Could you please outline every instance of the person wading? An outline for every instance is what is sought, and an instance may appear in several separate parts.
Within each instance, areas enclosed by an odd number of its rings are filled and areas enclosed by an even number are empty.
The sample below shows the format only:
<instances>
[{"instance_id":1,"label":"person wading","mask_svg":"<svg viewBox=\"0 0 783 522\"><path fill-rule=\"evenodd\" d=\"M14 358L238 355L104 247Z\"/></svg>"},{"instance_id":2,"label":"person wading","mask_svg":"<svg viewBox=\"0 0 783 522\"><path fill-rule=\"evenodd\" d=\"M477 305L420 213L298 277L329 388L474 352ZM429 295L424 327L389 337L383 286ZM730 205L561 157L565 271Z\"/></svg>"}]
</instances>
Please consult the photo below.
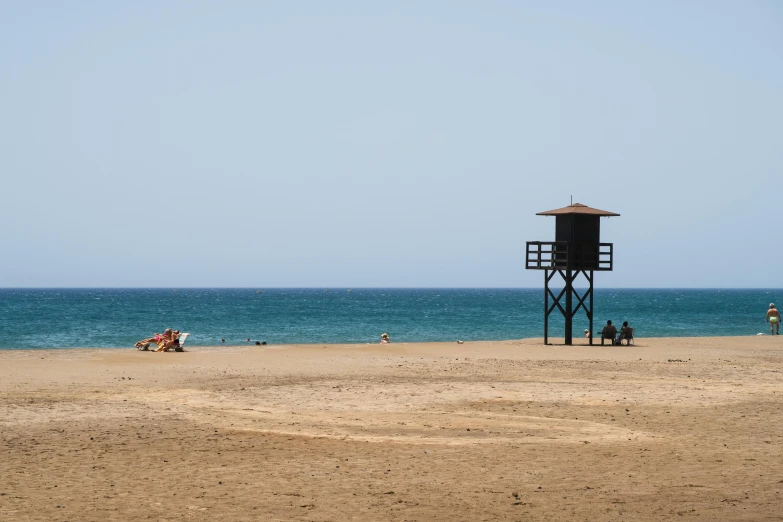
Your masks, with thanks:
<instances>
[{"instance_id":1,"label":"person wading","mask_svg":"<svg viewBox=\"0 0 783 522\"><path fill-rule=\"evenodd\" d=\"M781 319L780 313L775 307L774 303L770 303L769 308L766 315L766 320L770 325L771 335L779 335L779 331Z\"/></svg>"}]
</instances>

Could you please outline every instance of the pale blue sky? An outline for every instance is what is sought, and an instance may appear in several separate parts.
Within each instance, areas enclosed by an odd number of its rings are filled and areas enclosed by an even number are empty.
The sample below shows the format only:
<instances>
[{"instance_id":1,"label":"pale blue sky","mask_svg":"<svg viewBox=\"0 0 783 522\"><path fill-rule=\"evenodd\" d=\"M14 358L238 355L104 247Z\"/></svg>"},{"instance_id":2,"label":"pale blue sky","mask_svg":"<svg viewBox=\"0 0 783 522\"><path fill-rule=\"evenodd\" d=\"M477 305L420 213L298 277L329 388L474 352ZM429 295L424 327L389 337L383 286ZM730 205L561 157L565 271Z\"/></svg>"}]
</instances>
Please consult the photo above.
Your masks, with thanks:
<instances>
[{"instance_id":1,"label":"pale blue sky","mask_svg":"<svg viewBox=\"0 0 783 522\"><path fill-rule=\"evenodd\" d=\"M598 287L780 287L783 255L780 215L783 187L783 12L780 2L520 2L506 1L338 2L185 1L91 2L19 2L0 3L0 171L2 178L0 286L278 286L541 287L543 274L524 270L524 241L554 239L554 220L534 214L576 201L623 214L603 222L602 240L615 242L616 270L597 276Z\"/></svg>"}]
</instances>

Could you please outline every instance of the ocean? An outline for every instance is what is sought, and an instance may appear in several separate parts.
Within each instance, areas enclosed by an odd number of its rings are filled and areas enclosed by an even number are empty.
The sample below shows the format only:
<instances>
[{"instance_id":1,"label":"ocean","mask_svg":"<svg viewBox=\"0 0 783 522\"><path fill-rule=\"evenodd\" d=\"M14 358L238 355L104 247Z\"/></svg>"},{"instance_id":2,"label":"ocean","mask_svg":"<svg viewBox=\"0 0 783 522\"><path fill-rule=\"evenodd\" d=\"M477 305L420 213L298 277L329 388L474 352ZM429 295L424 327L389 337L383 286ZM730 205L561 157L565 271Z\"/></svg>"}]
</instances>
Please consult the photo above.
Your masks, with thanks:
<instances>
[{"instance_id":1,"label":"ocean","mask_svg":"<svg viewBox=\"0 0 783 522\"><path fill-rule=\"evenodd\" d=\"M349 289L345 288L313 289L182 289L0 289L0 349L30 349L87 347L130 348L137 341L169 327L190 333L187 345L236 344L259 340L272 344L317 343L378 343L381 332L388 332L393 342L518 339L543 336L543 289ZM754 335L768 330L764 317L770 302L782 301L783 291L750 289L595 289L595 329L598 333L608 318L618 326L627 319L639 337ZM550 337L563 337L563 318L555 313L550 318ZM589 325L586 315L581 310L574 320L574 335L577 339Z\"/></svg>"}]
</instances>

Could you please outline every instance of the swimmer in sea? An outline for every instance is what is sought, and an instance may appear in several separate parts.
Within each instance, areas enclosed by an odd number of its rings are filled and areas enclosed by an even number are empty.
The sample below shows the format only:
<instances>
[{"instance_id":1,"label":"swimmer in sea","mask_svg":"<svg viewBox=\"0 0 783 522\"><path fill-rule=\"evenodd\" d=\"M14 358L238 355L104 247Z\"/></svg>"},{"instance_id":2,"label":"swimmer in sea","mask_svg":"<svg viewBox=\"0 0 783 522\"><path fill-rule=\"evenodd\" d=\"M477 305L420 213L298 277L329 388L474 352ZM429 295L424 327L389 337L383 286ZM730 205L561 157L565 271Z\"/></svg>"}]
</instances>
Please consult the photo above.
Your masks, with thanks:
<instances>
[{"instance_id":1,"label":"swimmer in sea","mask_svg":"<svg viewBox=\"0 0 783 522\"><path fill-rule=\"evenodd\" d=\"M775 307L774 303L770 303L769 308L766 315L766 320L770 325L771 335L779 335L779 331L781 318L779 311Z\"/></svg>"}]
</instances>

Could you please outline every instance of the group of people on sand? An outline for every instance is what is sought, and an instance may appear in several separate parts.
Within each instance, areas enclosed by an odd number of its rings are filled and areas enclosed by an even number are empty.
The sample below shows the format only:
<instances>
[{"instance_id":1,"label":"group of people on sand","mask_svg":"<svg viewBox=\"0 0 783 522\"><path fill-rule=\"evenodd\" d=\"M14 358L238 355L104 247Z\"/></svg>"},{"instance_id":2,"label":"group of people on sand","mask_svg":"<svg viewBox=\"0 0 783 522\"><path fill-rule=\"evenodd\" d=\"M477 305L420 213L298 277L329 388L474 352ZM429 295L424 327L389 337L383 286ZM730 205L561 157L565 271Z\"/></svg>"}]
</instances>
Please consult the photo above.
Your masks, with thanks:
<instances>
[{"instance_id":1,"label":"group of people on sand","mask_svg":"<svg viewBox=\"0 0 783 522\"><path fill-rule=\"evenodd\" d=\"M626 340L626 344L630 346L630 342L633 338L633 328L629 326L628 321L624 321L620 330L618 331L616 327L613 325L611 320L608 320L606 326L602 329L601 336L601 345L604 345L604 340L610 340L612 345L621 345L623 340ZM590 339L590 331L585 328L585 337Z\"/></svg>"},{"instance_id":2,"label":"group of people on sand","mask_svg":"<svg viewBox=\"0 0 783 522\"><path fill-rule=\"evenodd\" d=\"M177 352L181 352L185 351L180 342L180 331L167 328L162 334L156 333L151 337L135 343L135 347L143 351L148 351L151 344L156 344L157 346L156 352L166 352L172 349Z\"/></svg>"},{"instance_id":3,"label":"group of people on sand","mask_svg":"<svg viewBox=\"0 0 783 522\"><path fill-rule=\"evenodd\" d=\"M621 345L624 338L628 345L633 338L633 329L629 326L627 321L624 321L619 331L613 325L611 320L608 320L606 326L602 329L601 336L601 345L604 345L604 340L610 340L612 345ZM774 303L770 303L766 315L766 321L770 327L770 335L779 335L780 325L783 320L783 318ZM584 329L585 337L589 339L591 336L590 330ZM761 332L757 335L763 335Z\"/></svg>"},{"instance_id":4,"label":"group of people on sand","mask_svg":"<svg viewBox=\"0 0 783 522\"><path fill-rule=\"evenodd\" d=\"M156 333L151 337L137 342L134 346L141 351L149 351L150 345L154 343L158 347L153 351L160 352L165 352L172 349L177 352L183 352L185 351L180 342L180 331L167 328L163 334ZM391 343L388 333L382 333L380 344L387 344ZM267 341L255 341L255 346L263 346L267 345ZM225 338L221 338L221 343L226 343ZM246 342L252 342L249 337Z\"/></svg>"}]
</instances>

